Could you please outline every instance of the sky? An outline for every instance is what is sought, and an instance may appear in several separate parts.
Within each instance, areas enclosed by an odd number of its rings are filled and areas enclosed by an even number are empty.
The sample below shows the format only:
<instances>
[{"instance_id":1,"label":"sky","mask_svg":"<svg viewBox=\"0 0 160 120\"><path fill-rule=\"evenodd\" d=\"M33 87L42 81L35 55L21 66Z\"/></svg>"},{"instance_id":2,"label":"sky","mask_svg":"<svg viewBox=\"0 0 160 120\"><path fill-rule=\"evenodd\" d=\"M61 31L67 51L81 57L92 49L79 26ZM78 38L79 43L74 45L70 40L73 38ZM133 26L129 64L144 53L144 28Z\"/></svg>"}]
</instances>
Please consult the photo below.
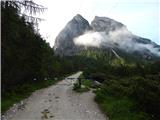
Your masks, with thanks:
<instances>
[{"instance_id":1,"label":"sky","mask_svg":"<svg viewBox=\"0 0 160 120\"><path fill-rule=\"evenodd\" d=\"M48 9L43 13L37 16L45 19L45 21L40 22L39 25L39 31L42 36L48 42L49 42L51 47L55 46L54 45L54 42L56 37L59 33L65 26L76 14L80 14L91 23L91 22L94 18L96 16L108 17L120 22L127 26L128 30L132 32L133 34L146 38L148 38L160 45L160 0L34 0L37 4L41 4Z\"/></svg>"}]
</instances>

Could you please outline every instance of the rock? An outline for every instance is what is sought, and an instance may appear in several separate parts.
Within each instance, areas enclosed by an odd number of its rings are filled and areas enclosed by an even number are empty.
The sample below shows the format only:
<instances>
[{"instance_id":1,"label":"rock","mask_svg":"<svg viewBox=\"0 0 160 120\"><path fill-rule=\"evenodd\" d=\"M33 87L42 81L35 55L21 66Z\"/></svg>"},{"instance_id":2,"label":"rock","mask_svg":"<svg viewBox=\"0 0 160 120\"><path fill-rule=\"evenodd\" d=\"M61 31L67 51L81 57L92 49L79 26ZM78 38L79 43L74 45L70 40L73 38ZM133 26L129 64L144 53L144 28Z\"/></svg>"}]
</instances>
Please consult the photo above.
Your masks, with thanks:
<instances>
[{"instance_id":1,"label":"rock","mask_svg":"<svg viewBox=\"0 0 160 120\"><path fill-rule=\"evenodd\" d=\"M117 29L121 29L119 28L125 27L127 30L126 26L121 23L109 18L105 17L101 17L95 16L94 20L91 22L91 29L92 27L93 31L100 32L104 32L105 31L107 35L110 31L115 31Z\"/></svg>"},{"instance_id":2,"label":"rock","mask_svg":"<svg viewBox=\"0 0 160 120\"><path fill-rule=\"evenodd\" d=\"M102 84L100 82L96 81L94 81L92 85L93 88L96 88L101 86Z\"/></svg>"},{"instance_id":3,"label":"rock","mask_svg":"<svg viewBox=\"0 0 160 120\"><path fill-rule=\"evenodd\" d=\"M87 20L82 17L81 15L77 14L64 28L59 34L56 38L54 47L55 53L56 54L63 56L63 55L68 56L74 55L80 47L78 49L75 45L73 41L74 38L77 37L90 30L90 26Z\"/></svg>"},{"instance_id":4,"label":"rock","mask_svg":"<svg viewBox=\"0 0 160 120\"><path fill-rule=\"evenodd\" d=\"M93 50L93 51L97 50L102 50L106 52L106 51L110 53L114 56L116 57L114 53L109 51L113 48L115 52L116 50L116 55L121 54L121 56L119 57L125 58L129 59L128 58L132 60L157 60L160 58L160 46L148 39L144 38L134 35L129 31L125 25L117 21L110 18L104 17L100 17L96 16L90 25L87 20L82 17L81 15L77 14L71 21L70 20L61 32L60 32L56 38L54 48L55 54L61 56L71 56L76 55L82 52L82 51ZM104 38L103 42L101 43L99 48L92 47L75 45L74 41L74 37L75 38L85 33L90 31L95 32L101 32L102 36L107 36L107 38ZM114 35L111 38L110 34L112 33L117 35L117 32L119 36L114 37ZM119 41L117 42L106 42L108 41ZM155 52L159 52L158 56ZM137 46L139 47L141 48L137 48ZM142 47L145 46L144 48Z\"/></svg>"}]
</instances>

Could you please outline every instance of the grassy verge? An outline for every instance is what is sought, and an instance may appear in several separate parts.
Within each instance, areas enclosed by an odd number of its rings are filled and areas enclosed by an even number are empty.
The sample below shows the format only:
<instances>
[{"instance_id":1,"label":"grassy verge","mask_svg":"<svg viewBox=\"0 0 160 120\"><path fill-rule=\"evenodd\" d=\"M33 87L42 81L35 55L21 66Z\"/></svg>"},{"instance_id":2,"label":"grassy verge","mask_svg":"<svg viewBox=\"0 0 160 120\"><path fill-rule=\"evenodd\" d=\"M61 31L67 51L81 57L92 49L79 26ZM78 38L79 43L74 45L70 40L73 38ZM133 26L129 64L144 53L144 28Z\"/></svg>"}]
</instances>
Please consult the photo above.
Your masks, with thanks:
<instances>
[{"instance_id":1,"label":"grassy verge","mask_svg":"<svg viewBox=\"0 0 160 120\"><path fill-rule=\"evenodd\" d=\"M1 101L1 112L4 113L14 104L21 101L22 100L30 96L32 93L33 92L39 89L45 88L56 83L57 82L65 78L65 77L71 75L69 74L68 74L63 77L61 77L56 80L49 80L39 81L32 83L29 84L29 83L17 86L11 91L6 93L6 94L2 96Z\"/></svg>"},{"instance_id":2,"label":"grassy verge","mask_svg":"<svg viewBox=\"0 0 160 120\"><path fill-rule=\"evenodd\" d=\"M89 91L92 84L92 81L89 80L84 78L82 73L79 78L81 79L81 87L78 82L74 84L73 90L75 90L77 92L85 92Z\"/></svg>"},{"instance_id":3,"label":"grassy verge","mask_svg":"<svg viewBox=\"0 0 160 120\"><path fill-rule=\"evenodd\" d=\"M100 92L97 92L96 95L95 101L97 102L102 110L103 111L104 111L107 116L108 116L110 120L150 120L148 114L145 113L137 110L137 108L135 108L135 102L126 97L122 97L116 98L118 97L109 96Z\"/></svg>"},{"instance_id":4,"label":"grassy verge","mask_svg":"<svg viewBox=\"0 0 160 120\"><path fill-rule=\"evenodd\" d=\"M159 108L159 93L158 91L160 87L158 86L157 86L159 82L156 76L152 75L153 76L146 76L146 78L144 78L140 76L124 77L110 76L105 76L103 81L101 87L94 91L96 95L95 100L98 104L104 113L108 116L110 120L159 120L158 114Z\"/></svg>"}]
</instances>

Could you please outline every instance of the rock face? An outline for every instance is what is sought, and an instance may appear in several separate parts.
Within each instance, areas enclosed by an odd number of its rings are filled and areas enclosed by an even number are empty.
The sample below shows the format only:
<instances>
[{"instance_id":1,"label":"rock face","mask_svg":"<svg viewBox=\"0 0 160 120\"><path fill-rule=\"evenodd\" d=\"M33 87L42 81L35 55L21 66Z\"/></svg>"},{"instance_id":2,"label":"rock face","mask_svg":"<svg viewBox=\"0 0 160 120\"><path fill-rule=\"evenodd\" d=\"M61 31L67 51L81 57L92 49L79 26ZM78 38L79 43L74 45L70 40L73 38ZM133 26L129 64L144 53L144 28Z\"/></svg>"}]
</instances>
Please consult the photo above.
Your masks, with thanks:
<instances>
[{"instance_id":1,"label":"rock face","mask_svg":"<svg viewBox=\"0 0 160 120\"><path fill-rule=\"evenodd\" d=\"M72 55L79 49L81 48L78 48L77 50L77 45L76 47L73 41L74 38L79 36L80 35L81 35L87 31L89 31L91 29L89 24L87 20L82 17L81 15L77 14L65 27L59 34L56 38L55 42L54 51L55 49L55 54L57 54L61 56L68 56Z\"/></svg>"},{"instance_id":2,"label":"rock face","mask_svg":"<svg viewBox=\"0 0 160 120\"><path fill-rule=\"evenodd\" d=\"M100 32L104 32L105 31L107 35L110 31L114 31L123 27L124 27L126 26L121 23L109 18L105 17L101 17L95 16L94 20L91 22L91 26L94 32L95 31Z\"/></svg>"},{"instance_id":3,"label":"rock face","mask_svg":"<svg viewBox=\"0 0 160 120\"><path fill-rule=\"evenodd\" d=\"M61 32L60 32L55 41L54 50L55 50L55 54L62 56L72 56L76 54L85 49L91 49L84 46L79 46L75 45L74 40L73 42L74 38L75 38L89 31L96 32L102 32L106 35L108 35L111 33L109 32L114 32L119 30L124 32L125 35L123 37L123 33L121 38L118 38L120 42L124 42L124 39L130 39L131 41L131 43L144 45L148 45L149 47L156 48L156 52L158 50L160 53L160 46L148 39L144 38L134 35L128 30L126 26L121 23L109 18L105 17L100 17L96 16L90 25L87 20L82 17L81 15L77 14L72 20L68 22L68 23ZM155 55L149 51L151 50L146 49L139 51L134 51L130 52L130 53L123 48L115 44L111 47L117 50L115 51L122 51L127 53L125 54L131 54L129 55L136 56L149 59L151 59L149 58ZM110 48L110 45L102 45L101 49L106 48L109 46ZM132 46L132 44L128 45L131 46Z\"/></svg>"}]
</instances>

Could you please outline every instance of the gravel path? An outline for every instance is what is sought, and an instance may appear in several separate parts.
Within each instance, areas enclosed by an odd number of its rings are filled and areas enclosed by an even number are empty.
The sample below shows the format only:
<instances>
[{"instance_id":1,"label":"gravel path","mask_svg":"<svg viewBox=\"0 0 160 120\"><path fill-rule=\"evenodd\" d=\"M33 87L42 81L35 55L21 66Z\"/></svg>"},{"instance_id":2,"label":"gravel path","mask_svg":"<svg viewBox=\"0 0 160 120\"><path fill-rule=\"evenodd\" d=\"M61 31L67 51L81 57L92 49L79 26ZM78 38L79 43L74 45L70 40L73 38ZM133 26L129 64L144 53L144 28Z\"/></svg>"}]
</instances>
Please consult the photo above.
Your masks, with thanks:
<instances>
[{"instance_id":1,"label":"gravel path","mask_svg":"<svg viewBox=\"0 0 160 120\"><path fill-rule=\"evenodd\" d=\"M82 72L79 72L75 74L57 83L57 84L47 88L39 90L33 93L28 99L23 102L21 106L23 106L23 109L18 109L14 111L14 107L12 108L8 111L3 119L6 120L106 120L106 116L100 111L97 105L94 101L94 97L95 95L91 91L83 93L77 93L72 90L73 86L73 84L77 79L81 73ZM75 79L70 79L70 78L74 78Z\"/></svg>"}]
</instances>

